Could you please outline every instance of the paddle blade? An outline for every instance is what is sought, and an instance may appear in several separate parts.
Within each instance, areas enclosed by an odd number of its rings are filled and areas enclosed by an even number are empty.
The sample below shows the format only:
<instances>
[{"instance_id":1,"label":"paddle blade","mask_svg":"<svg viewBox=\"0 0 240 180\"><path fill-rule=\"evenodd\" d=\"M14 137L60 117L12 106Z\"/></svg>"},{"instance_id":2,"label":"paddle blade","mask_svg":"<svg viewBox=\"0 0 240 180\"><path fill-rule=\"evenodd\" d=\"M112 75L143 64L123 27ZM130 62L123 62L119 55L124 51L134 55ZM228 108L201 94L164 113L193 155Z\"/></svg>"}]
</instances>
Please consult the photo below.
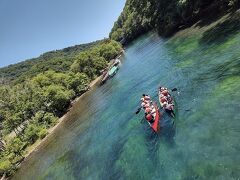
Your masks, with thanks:
<instances>
[{"instance_id":1,"label":"paddle blade","mask_svg":"<svg viewBox=\"0 0 240 180\"><path fill-rule=\"evenodd\" d=\"M175 89L172 89L172 91L177 91L177 88L173 88Z\"/></svg>"},{"instance_id":2,"label":"paddle blade","mask_svg":"<svg viewBox=\"0 0 240 180\"><path fill-rule=\"evenodd\" d=\"M141 110L141 108L140 108L134 113L138 114Z\"/></svg>"}]
</instances>

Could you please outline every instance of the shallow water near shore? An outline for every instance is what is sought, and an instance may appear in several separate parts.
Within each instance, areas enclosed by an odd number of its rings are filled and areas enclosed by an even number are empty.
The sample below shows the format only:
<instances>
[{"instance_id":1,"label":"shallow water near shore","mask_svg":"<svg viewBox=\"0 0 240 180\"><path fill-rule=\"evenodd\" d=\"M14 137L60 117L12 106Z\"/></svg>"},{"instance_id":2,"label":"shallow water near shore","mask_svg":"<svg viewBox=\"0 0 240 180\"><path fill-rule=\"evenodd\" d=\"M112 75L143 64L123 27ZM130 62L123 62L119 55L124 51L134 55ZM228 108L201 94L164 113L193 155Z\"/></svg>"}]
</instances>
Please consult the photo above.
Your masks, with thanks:
<instances>
[{"instance_id":1,"label":"shallow water near shore","mask_svg":"<svg viewBox=\"0 0 240 180\"><path fill-rule=\"evenodd\" d=\"M240 123L240 43L240 29L238 25L226 27L223 33L221 28L223 23L219 22L214 25L207 27L198 27L182 31L170 39L164 39L153 33L142 36L127 47L122 66L114 78L108 81L105 85L90 92L76 104L67 121L51 137L48 143L24 163L13 179L138 179L236 179L240 178L240 147L239 143ZM161 120L160 134L155 135L145 122L141 123L143 112L135 115L142 93L148 94L157 102L157 89L161 84L172 89L176 87L180 93L173 92L177 105L177 116L174 124L172 118L164 113ZM209 38L215 34L216 38Z\"/></svg>"}]
</instances>

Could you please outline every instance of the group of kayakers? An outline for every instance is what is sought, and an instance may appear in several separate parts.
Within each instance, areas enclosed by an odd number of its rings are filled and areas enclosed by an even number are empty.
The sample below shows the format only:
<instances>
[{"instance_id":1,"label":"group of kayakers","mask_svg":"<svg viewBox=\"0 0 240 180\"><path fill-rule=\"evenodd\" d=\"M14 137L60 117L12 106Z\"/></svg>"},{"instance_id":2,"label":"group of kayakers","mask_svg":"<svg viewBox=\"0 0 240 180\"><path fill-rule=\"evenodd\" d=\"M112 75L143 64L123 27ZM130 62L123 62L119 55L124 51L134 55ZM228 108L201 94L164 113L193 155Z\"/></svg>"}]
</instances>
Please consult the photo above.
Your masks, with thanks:
<instances>
[{"instance_id":1,"label":"group of kayakers","mask_svg":"<svg viewBox=\"0 0 240 180\"><path fill-rule=\"evenodd\" d=\"M175 114L173 110L174 110L174 104L172 96L170 94L169 90L165 87L159 87L159 101L162 108L167 112L174 115L172 116L175 116Z\"/></svg>"},{"instance_id":2,"label":"group of kayakers","mask_svg":"<svg viewBox=\"0 0 240 180\"><path fill-rule=\"evenodd\" d=\"M156 110L153 104L149 95L143 94L141 100L141 107L144 109L145 113L145 117L148 122L153 123L155 115L156 115Z\"/></svg>"},{"instance_id":3,"label":"group of kayakers","mask_svg":"<svg viewBox=\"0 0 240 180\"><path fill-rule=\"evenodd\" d=\"M155 132L158 132L160 126L159 125L161 114L157 105L157 103L152 102L151 98L149 95L145 94L143 94L141 98L141 106L136 113L137 114L139 113L141 109L143 109L145 113L145 118L146 120ZM174 101L169 91L166 87L159 87L158 95L159 97L159 101L161 108L171 115L173 117L175 117L174 108ZM170 91L175 91L178 89L174 88L174 89Z\"/></svg>"}]
</instances>

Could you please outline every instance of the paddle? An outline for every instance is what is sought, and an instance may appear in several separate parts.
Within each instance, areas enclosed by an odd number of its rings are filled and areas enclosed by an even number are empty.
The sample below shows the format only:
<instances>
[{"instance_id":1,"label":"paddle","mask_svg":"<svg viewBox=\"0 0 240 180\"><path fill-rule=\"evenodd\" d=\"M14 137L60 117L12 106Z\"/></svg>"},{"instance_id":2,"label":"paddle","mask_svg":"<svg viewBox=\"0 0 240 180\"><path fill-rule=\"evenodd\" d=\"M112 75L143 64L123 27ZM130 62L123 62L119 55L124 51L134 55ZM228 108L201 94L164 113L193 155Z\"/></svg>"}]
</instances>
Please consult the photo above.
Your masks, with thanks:
<instances>
[{"instance_id":1,"label":"paddle","mask_svg":"<svg viewBox=\"0 0 240 180\"><path fill-rule=\"evenodd\" d=\"M139 108L138 109L135 113L138 114L141 110L142 108L141 107Z\"/></svg>"},{"instance_id":2,"label":"paddle","mask_svg":"<svg viewBox=\"0 0 240 180\"><path fill-rule=\"evenodd\" d=\"M139 107L135 113L136 114L138 114L141 110L142 108L140 106L140 109ZM172 92L177 91L177 88L174 88L171 90Z\"/></svg>"},{"instance_id":3,"label":"paddle","mask_svg":"<svg viewBox=\"0 0 240 180\"><path fill-rule=\"evenodd\" d=\"M178 91L178 89L176 88L174 88L170 91L175 92L173 91ZM156 91L159 92L159 90Z\"/></svg>"}]
</instances>

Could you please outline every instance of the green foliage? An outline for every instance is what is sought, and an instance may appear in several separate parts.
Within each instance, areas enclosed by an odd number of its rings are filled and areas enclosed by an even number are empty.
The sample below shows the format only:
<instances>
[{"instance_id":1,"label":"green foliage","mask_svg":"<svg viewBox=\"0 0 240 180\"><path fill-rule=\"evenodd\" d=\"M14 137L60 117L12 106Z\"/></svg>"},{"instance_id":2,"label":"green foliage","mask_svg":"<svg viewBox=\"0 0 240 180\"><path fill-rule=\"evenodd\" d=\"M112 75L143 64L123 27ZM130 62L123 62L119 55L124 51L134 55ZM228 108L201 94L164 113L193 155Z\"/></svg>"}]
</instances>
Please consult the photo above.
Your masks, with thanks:
<instances>
[{"instance_id":1,"label":"green foliage","mask_svg":"<svg viewBox=\"0 0 240 180\"><path fill-rule=\"evenodd\" d=\"M22 158L22 152L25 145L25 143L21 141L21 139L17 137L13 138L7 145L6 149L7 149L6 151L10 154L12 153L16 155L17 156L21 156ZM11 160L13 161L14 160L14 156Z\"/></svg>"},{"instance_id":2,"label":"green foliage","mask_svg":"<svg viewBox=\"0 0 240 180\"><path fill-rule=\"evenodd\" d=\"M41 139L43 139L48 133L47 128L42 125L39 123L34 122L30 123L24 131L24 141L28 144L33 144L36 140L40 138Z\"/></svg>"},{"instance_id":3,"label":"green foliage","mask_svg":"<svg viewBox=\"0 0 240 180\"><path fill-rule=\"evenodd\" d=\"M77 73L77 72L84 73L91 79L93 79L97 76L101 74L100 71L107 67L107 62L116 57L120 52L122 48L120 44L115 41L111 40L106 40L105 42L89 50L83 52L79 54L76 58L75 62L72 64L71 69L72 72Z\"/></svg>"},{"instance_id":4,"label":"green foliage","mask_svg":"<svg viewBox=\"0 0 240 180\"><path fill-rule=\"evenodd\" d=\"M117 56L122 49L121 45L115 41L111 40L103 40L95 43L67 48L60 51L49 52L42 55L38 58L32 61L28 61L0 69L0 75L7 77L0 82L10 84L0 85L0 139L7 139L6 144L6 148L0 150L0 176L4 171L8 175L12 174L16 169L17 165L23 158L24 150L39 139L43 139L48 133L47 129L56 124L57 118L63 115L69 107L71 100L87 91L90 81L101 74L102 70L107 67L109 61L113 58Z\"/></svg>"},{"instance_id":5,"label":"green foliage","mask_svg":"<svg viewBox=\"0 0 240 180\"><path fill-rule=\"evenodd\" d=\"M25 130L24 132L25 138L26 141L30 143L28 144L33 144L38 138L38 134L40 131L40 129L36 123L33 123L29 125L28 126Z\"/></svg>"},{"instance_id":6,"label":"green foliage","mask_svg":"<svg viewBox=\"0 0 240 180\"><path fill-rule=\"evenodd\" d=\"M51 112L56 113L54 114L60 115L65 108L66 108L73 96L73 92L66 89L62 86L60 85L56 85L54 84L43 88L43 92L42 97L45 101L44 103L48 106L48 110Z\"/></svg>"},{"instance_id":7,"label":"green foliage","mask_svg":"<svg viewBox=\"0 0 240 180\"><path fill-rule=\"evenodd\" d=\"M10 161L6 159L1 158L0 161L0 175L3 175L4 172L8 171L11 167L12 165ZM2 173L1 172L2 170Z\"/></svg>"},{"instance_id":8,"label":"green foliage","mask_svg":"<svg viewBox=\"0 0 240 180\"><path fill-rule=\"evenodd\" d=\"M0 83L8 84L10 83L17 84L22 82L37 75L38 74L46 71L51 70L58 72L67 72L72 64L75 60L75 58L79 53L98 45L102 43L104 41L102 40L98 41L96 41L91 43L73 46L61 50L57 50L49 52L43 54L37 58L30 59L13 65L9 65L8 67L0 68Z\"/></svg>"},{"instance_id":9,"label":"green foliage","mask_svg":"<svg viewBox=\"0 0 240 180\"><path fill-rule=\"evenodd\" d=\"M192 1L186 0L144 0L140 1L134 0L127 0L123 11L114 25L109 35L111 39L121 42L125 45L138 36L150 30L155 29L162 35L170 35L174 32L177 31L180 26L192 24L202 18L206 17L207 13L209 19L209 13L213 16L217 16L221 13L229 12L227 11L231 10L235 10L240 7L240 0L215 0L211 1L201 0Z\"/></svg>"},{"instance_id":10,"label":"green foliage","mask_svg":"<svg viewBox=\"0 0 240 180\"><path fill-rule=\"evenodd\" d=\"M45 126L46 127L51 127L51 126L56 124L57 120L56 115L55 117L53 113L51 113L44 111L38 111L32 119L33 122L41 124Z\"/></svg>"},{"instance_id":11,"label":"green foliage","mask_svg":"<svg viewBox=\"0 0 240 180\"><path fill-rule=\"evenodd\" d=\"M37 76L33 78L33 83L34 83L38 86L43 87L48 86L52 84L56 84L64 86L67 86L66 82L64 80L68 78L68 75L64 73L57 73L51 70L49 71L47 71L43 73L38 74Z\"/></svg>"},{"instance_id":12,"label":"green foliage","mask_svg":"<svg viewBox=\"0 0 240 180\"><path fill-rule=\"evenodd\" d=\"M39 134L37 134L40 139L43 139L45 137L47 137L45 136L49 133L48 132L46 128L41 128L38 133Z\"/></svg>"},{"instance_id":13,"label":"green foliage","mask_svg":"<svg viewBox=\"0 0 240 180\"><path fill-rule=\"evenodd\" d=\"M123 29L121 28L117 28L115 32L114 30L111 35L111 38L117 41L121 41L123 38L124 33L123 35Z\"/></svg>"},{"instance_id":14,"label":"green foliage","mask_svg":"<svg viewBox=\"0 0 240 180\"><path fill-rule=\"evenodd\" d=\"M77 95L79 95L85 92L87 87L90 82L90 80L86 74L82 73L78 73L74 74L75 73L69 73L69 76L67 80L68 88L68 89L72 89L75 93Z\"/></svg>"}]
</instances>

